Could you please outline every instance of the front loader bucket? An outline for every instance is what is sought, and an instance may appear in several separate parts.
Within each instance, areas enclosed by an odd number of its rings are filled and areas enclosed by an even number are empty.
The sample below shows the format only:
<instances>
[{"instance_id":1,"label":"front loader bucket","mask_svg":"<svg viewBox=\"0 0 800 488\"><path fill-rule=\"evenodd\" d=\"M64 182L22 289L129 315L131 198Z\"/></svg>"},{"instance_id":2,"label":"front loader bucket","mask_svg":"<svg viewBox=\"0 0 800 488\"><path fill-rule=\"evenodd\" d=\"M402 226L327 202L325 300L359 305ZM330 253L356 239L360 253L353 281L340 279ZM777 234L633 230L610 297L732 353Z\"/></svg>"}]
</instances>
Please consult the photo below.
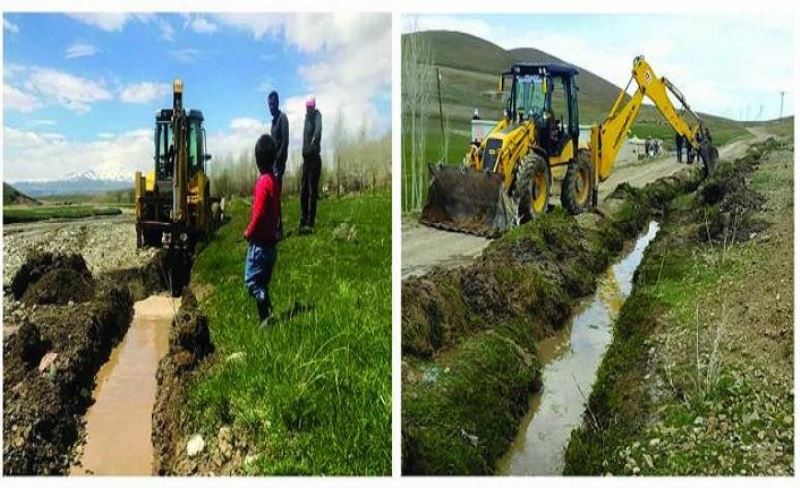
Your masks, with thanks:
<instances>
[{"instance_id":1,"label":"front loader bucket","mask_svg":"<svg viewBox=\"0 0 800 488\"><path fill-rule=\"evenodd\" d=\"M497 174L488 174L468 168L438 165L430 167L431 180L426 204L422 211L420 220L423 224L445 230L468 233L488 237L496 237L513 226L516 220L516 213L504 190L501 176Z\"/></svg>"}]
</instances>

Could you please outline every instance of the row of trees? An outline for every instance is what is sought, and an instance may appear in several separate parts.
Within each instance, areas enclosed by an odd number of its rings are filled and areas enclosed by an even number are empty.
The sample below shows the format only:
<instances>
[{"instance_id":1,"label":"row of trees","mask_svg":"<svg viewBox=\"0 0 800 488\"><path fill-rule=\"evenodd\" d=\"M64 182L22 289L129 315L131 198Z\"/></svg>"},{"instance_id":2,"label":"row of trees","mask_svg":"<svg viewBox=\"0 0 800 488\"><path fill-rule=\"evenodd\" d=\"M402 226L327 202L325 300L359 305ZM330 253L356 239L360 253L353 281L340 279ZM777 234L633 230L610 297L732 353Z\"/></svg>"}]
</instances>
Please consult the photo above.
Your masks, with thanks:
<instances>
[{"instance_id":1,"label":"row of trees","mask_svg":"<svg viewBox=\"0 0 800 488\"><path fill-rule=\"evenodd\" d=\"M340 113L332 130L333 149L322 153L322 172L320 180L320 193L326 195L338 195L350 192L356 192L389 186L391 182L391 130L379 137L370 137L366 125L354 134L348 134L343 128L342 117ZM258 175L253 150L243 150L240 154L223 156L215 162L210 174L213 194L226 197L251 195L253 186ZM286 194L299 193L302 163L301 149L290 150L282 192Z\"/></svg>"}]
</instances>

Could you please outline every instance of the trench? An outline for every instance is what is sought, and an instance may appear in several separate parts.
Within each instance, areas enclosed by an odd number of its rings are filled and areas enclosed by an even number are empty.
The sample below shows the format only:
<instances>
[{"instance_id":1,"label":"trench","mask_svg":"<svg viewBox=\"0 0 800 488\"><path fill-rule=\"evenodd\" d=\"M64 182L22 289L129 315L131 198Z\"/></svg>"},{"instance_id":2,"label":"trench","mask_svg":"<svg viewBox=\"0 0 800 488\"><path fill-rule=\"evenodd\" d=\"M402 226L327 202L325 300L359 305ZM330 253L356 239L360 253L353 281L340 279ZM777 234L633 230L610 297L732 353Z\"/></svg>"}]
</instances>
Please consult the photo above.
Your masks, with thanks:
<instances>
[{"instance_id":1,"label":"trench","mask_svg":"<svg viewBox=\"0 0 800 488\"><path fill-rule=\"evenodd\" d=\"M573 429L581 424L586 403L604 354L613 337L613 323L632 288L633 277L648 244L654 239L659 227L654 220L622 258L607 269L600 279L596 292L579 303L569 323L555 335L539 342L537 348L542 366L542 388L530 398L529 410L521 422L519 430L508 451L498 462L496 471L497 475L560 475L564 465L564 453Z\"/></svg>"},{"instance_id":2,"label":"trench","mask_svg":"<svg viewBox=\"0 0 800 488\"><path fill-rule=\"evenodd\" d=\"M134 315L130 326L124 338L112 351L108 361L102 366L95 377L94 402L87 412L85 419L85 443L78 460L70 469L70 475L94 474L99 475L151 475L154 449L152 442L152 415L157 386L156 374L160 360L166 354L172 319L179 306L179 299L175 299L166 294L150 296L134 303Z\"/></svg>"}]
</instances>

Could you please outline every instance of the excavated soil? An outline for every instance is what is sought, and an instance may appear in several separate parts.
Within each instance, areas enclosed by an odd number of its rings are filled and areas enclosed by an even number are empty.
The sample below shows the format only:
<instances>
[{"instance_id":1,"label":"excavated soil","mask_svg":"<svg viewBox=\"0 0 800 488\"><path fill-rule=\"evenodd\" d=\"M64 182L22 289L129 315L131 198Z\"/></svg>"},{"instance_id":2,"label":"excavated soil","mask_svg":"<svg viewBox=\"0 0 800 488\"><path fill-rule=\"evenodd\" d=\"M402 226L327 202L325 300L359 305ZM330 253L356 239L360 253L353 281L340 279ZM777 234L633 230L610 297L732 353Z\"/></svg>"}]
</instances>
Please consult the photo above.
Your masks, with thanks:
<instances>
[{"instance_id":1,"label":"excavated soil","mask_svg":"<svg viewBox=\"0 0 800 488\"><path fill-rule=\"evenodd\" d=\"M207 317L199 311L196 297L189 286L181 297L181 305L174 319L170 332L168 353L160 362L157 374L158 389L153 412L153 424L152 437L155 453L153 473L159 475L182 474L193 474L197 472L200 463L204 462L203 457L189 458L186 451L187 439L183 438L181 427L183 423L180 414L187 382L195 372L203 359L213 353L214 348L211 342Z\"/></svg>"},{"instance_id":2,"label":"excavated soil","mask_svg":"<svg viewBox=\"0 0 800 488\"><path fill-rule=\"evenodd\" d=\"M744 242L750 239L752 235L763 231L767 227L767 223L757 215L765 206L766 198L748 187L748 178L756 169L763 155L777 147L779 143L773 138L769 138L760 144L751 146L744 156L721 166L711 179L699 189L697 199L699 206L693 218L699 223L696 234L698 242L711 242L727 244L735 242Z\"/></svg>"},{"instance_id":3,"label":"excavated soil","mask_svg":"<svg viewBox=\"0 0 800 488\"><path fill-rule=\"evenodd\" d=\"M18 325L19 330L5 339L3 354L4 368L3 387L4 475L64 474L68 468L71 448L80 437L82 416L92 399L91 394L95 373L106 360L113 346L123 337L132 316L132 300L127 290L118 286L92 287L87 290L82 282L76 285L84 292L91 291L92 299L66 306L36 304ZM14 277L19 289L36 290L39 282L55 275L53 269L62 270L71 268L48 268L45 262L55 265L82 262L74 257L52 256L43 260L33 260L19 272L26 272L26 277ZM9 317L8 322L14 322L17 318Z\"/></svg>"},{"instance_id":4,"label":"excavated soil","mask_svg":"<svg viewBox=\"0 0 800 488\"><path fill-rule=\"evenodd\" d=\"M6 475L67 474L74 447L81 442L83 435L83 417L91 402L96 373L107 360L113 347L124 337L132 318L134 298L158 289L163 289L163 279L159 271L163 264L157 257L139 269L93 276L81 255L33 251L19 267L5 290L8 296L4 317L3 430L4 434L3 471Z\"/></svg>"}]
</instances>

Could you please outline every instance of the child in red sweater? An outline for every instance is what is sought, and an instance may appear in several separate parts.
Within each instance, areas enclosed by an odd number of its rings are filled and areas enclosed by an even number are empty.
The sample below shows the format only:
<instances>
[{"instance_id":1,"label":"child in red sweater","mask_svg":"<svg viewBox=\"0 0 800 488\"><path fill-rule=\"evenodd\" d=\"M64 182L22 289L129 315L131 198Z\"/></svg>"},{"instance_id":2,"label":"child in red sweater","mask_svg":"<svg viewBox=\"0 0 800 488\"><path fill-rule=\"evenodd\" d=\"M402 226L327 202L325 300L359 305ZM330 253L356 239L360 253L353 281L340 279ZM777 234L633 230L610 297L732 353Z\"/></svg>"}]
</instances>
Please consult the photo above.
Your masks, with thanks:
<instances>
[{"instance_id":1,"label":"child in red sweater","mask_svg":"<svg viewBox=\"0 0 800 488\"><path fill-rule=\"evenodd\" d=\"M249 292L255 299L262 328L269 324L272 314L272 306L269 294L269 284L277 256L277 233L280 216L280 185L273 172L276 150L274 142L270 136L265 134L258 139L255 148L255 156L260 175L255 185L251 220L244 233L244 237L249 243L245 267L245 284Z\"/></svg>"}]
</instances>

